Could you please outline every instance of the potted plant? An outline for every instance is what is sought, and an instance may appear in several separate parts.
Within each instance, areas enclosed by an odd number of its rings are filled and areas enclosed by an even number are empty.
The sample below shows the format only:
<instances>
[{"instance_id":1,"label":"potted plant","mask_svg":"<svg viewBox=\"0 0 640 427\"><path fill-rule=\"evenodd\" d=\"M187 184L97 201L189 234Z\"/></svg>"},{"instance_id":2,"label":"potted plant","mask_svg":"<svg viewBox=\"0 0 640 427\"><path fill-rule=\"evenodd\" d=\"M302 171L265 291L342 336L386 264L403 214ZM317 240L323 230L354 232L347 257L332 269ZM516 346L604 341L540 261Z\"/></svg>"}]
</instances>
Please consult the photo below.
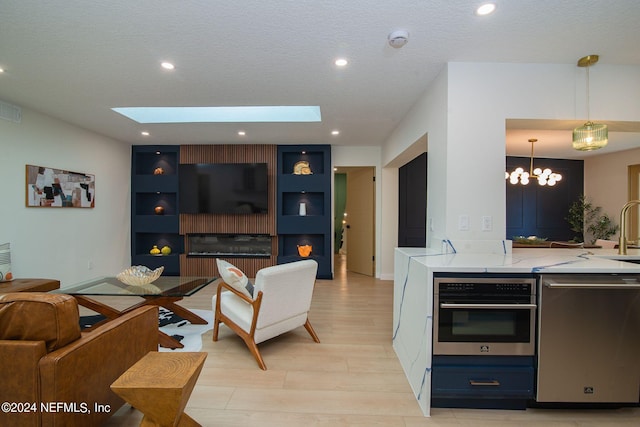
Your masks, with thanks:
<instances>
[{"instance_id":1,"label":"potted plant","mask_svg":"<svg viewBox=\"0 0 640 427\"><path fill-rule=\"evenodd\" d=\"M569 209L568 215L565 219L569 222L572 231L577 233L573 240L577 242L585 242L585 237L584 233L586 225L586 230L590 233L592 237L591 241L592 245L598 239L607 239L617 232L619 226L615 224L607 214L600 214L602 207L596 206L582 194L578 199L572 203Z\"/></svg>"}]
</instances>

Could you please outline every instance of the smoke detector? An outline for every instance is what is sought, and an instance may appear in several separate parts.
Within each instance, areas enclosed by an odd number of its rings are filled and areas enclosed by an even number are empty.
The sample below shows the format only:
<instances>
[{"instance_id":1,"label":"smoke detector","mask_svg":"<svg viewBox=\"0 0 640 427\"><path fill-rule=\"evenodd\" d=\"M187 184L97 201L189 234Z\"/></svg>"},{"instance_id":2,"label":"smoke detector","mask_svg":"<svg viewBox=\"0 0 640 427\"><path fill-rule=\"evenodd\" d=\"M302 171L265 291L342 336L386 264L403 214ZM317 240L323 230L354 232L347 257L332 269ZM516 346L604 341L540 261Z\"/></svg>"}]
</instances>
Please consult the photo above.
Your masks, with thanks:
<instances>
[{"instance_id":1,"label":"smoke detector","mask_svg":"<svg viewBox=\"0 0 640 427\"><path fill-rule=\"evenodd\" d=\"M388 42L391 47L396 48L400 48L407 44L409 36L409 32L405 30L398 30L391 32L388 36Z\"/></svg>"}]
</instances>

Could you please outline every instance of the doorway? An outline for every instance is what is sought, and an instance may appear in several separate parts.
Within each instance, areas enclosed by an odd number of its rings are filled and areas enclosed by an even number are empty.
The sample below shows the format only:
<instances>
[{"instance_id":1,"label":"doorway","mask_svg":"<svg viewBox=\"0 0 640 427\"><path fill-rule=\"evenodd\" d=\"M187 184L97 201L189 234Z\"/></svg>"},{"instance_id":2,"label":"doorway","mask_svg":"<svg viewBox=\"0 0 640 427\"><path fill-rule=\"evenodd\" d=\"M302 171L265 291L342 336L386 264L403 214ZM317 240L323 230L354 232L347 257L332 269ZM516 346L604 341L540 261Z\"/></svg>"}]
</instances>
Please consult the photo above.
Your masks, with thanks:
<instances>
[{"instance_id":1,"label":"doorway","mask_svg":"<svg viewBox=\"0 0 640 427\"><path fill-rule=\"evenodd\" d=\"M628 165L628 199L627 201L640 199L640 165ZM632 206L629 210L629 218L627 232L627 239L633 241L638 240L640 235L640 217L639 212L640 210L638 206Z\"/></svg>"},{"instance_id":2,"label":"doorway","mask_svg":"<svg viewBox=\"0 0 640 427\"><path fill-rule=\"evenodd\" d=\"M334 204L334 220L336 224L335 243L339 256L343 256L346 261L346 270L352 272L371 276L375 276L375 167L339 167L336 172L336 200ZM345 210L340 210L343 205ZM338 199L343 197L343 201Z\"/></svg>"}]
</instances>

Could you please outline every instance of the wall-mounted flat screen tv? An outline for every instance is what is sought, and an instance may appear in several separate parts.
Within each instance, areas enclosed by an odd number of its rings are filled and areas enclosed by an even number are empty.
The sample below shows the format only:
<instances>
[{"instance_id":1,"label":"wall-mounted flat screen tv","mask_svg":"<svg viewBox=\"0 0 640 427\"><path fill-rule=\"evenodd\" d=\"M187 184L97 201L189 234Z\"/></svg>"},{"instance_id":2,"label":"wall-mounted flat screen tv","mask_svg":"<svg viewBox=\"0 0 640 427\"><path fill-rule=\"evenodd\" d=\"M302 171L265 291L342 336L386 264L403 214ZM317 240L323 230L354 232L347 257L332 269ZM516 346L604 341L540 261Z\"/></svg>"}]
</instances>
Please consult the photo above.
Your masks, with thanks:
<instances>
[{"instance_id":1,"label":"wall-mounted flat screen tv","mask_svg":"<svg viewBox=\"0 0 640 427\"><path fill-rule=\"evenodd\" d=\"M226 163L204 164L180 164L178 168L179 176L179 203L180 213L189 214L207 213L216 214L262 214L268 212L268 176L266 163L246 163L238 164Z\"/></svg>"}]
</instances>

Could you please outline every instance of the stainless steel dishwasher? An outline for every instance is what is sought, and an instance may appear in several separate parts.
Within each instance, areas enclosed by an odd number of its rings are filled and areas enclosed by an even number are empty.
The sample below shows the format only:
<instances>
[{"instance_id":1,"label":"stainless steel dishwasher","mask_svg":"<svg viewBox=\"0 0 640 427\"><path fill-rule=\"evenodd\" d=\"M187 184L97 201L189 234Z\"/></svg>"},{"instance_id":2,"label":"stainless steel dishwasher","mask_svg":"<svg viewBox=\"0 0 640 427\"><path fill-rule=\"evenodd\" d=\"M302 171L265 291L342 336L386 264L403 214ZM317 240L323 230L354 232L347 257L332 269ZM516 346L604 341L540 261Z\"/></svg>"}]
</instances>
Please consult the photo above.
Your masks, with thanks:
<instances>
[{"instance_id":1,"label":"stainless steel dishwasher","mask_svg":"<svg viewBox=\"0 0 640 427\"><path fill-rule=\"evenodd\" d=\"M638 403L640 390L640 274L578 274L551 275L543 274L540 278L537 351L538 358L536 402L573 403Z\"/></svg>"}]
</instances>

